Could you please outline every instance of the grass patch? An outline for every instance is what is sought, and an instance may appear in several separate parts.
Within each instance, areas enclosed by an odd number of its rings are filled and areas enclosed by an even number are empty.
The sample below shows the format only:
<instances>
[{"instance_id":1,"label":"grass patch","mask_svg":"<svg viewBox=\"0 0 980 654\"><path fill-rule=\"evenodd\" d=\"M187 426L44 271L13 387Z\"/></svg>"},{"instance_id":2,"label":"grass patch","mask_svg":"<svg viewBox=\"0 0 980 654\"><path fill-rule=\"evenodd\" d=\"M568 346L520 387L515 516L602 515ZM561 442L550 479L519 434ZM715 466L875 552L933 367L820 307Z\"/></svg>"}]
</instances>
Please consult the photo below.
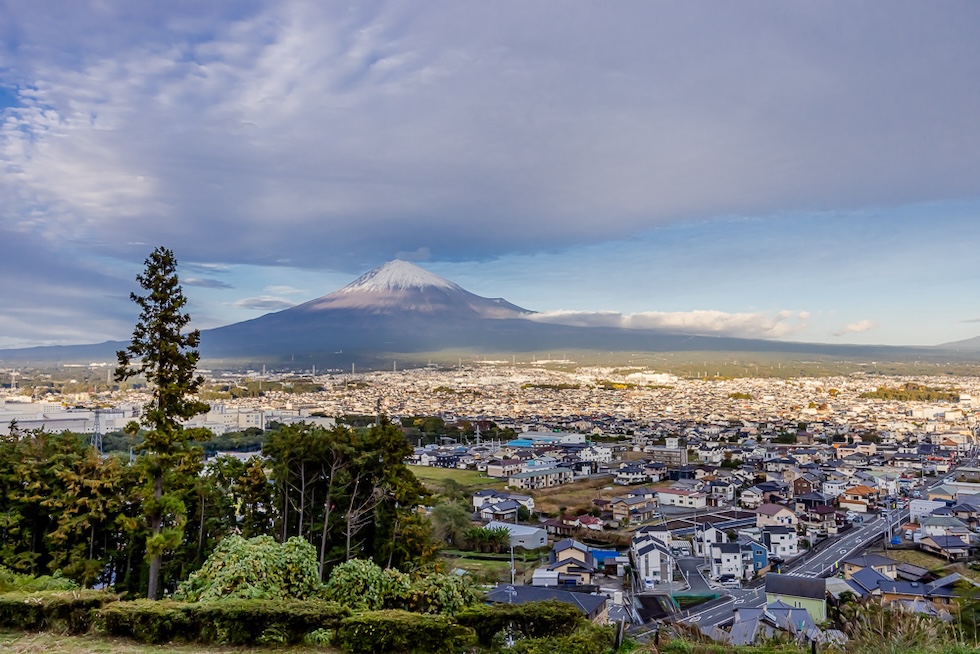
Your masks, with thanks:
<instances>
[{"instance_id":1,"label":"grass patch","mask_svg":"<svg viewBox=\"0 0 980 654\"><path fill-rule=\"evenodd\" d=\"M497 555L483 554L453 550L449 550L442 553L441 560L447 570L462 569L470 573L477 582L484 583L510 582L510 560L509 553ZM533 553L521 552L515 554L515 570L518 583L530 583L533 570L541 561L541 557Z\"/></svg>"},{"instance_id":2,"label":"grass patch","mask_svg":"<svg viewBox=\"0 0 980 654\"><path fill-rule=\"evenodd\" d=\"M0 632L0 651L10 654L195 654L201 652L212 652L218 654L246 654L272 651L267 647L236 647L206 646L198 644L184 644L146 645L123 639L89 636L65 636L47 633ZM275 651L291 654L339 654L340 650L327 647L298 646L278 648Z\"/></svg>"},{"instance_id":3,"label":"grass patch","mask_svg":"<svg viewBox=\"0 0 980 654\"><path fill-rule=\"evenodd\" d=\"M927 569L931 571L943 569L948 565L947 561L939 557L917 550L888 550L881 553L885 556L901 563L907 563Z\"/></svg>"},{"instance_id":4,"label":"grass patch","mask_svg":"<svg viewBox=\"0 0 980 654\"><path fill-rule=\"evenodd\" d=\"M435 492L442 492L444 483L448 480L452 480L458 485L460 490L466 493L472 493L478 490L490 488L497 489L503 489L507 482L503 479L492 478L481 472L473 470L464 470L452 468L444 468L428 466L408 466L413 473L426 487Z\"/></svg>"},{"instance_id":5,"label":"grass patch","mask_svg":"<svg viewBox=\"0 0 980 654\"><path fill-rule=\"evenodd\" d=\"M614 484L610 477L598 479L587 479L555 487L531 491L527 492L535 498L535 511L552 514L557 514L562 506L566 507L569 513L577 514L583 510L587 512L595 508L592 499L604 499L608 500L623 495L633 488L655 488L669 486L671 482L661 482L657 484L644 484L628 486Z\"/></svg>"}]
</instances>

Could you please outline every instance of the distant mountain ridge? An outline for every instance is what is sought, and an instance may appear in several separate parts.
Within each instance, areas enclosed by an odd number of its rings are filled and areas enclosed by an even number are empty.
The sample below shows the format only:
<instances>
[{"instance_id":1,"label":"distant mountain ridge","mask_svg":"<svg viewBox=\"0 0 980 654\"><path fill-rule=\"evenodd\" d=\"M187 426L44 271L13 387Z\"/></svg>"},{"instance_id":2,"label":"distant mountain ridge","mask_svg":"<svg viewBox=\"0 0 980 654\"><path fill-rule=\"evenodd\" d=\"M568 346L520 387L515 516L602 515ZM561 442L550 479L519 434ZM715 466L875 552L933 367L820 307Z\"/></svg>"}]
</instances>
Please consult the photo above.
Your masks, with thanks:
<instances>
[{"instance_id":1,"label":"distant mountain ridge","mask_svg":"<svg viewBox=\"0 0 980 654\"><path fill-rule=\"evenodd\" d=\"M576 326L531 320L536 313L499 298L487 298L475 294L412 263L394 259L366 273L343 288L293 307L230 325L202 331L201 352L204 359L251 360L337 361L337 353L353 359L400 353L419 353L452 350L478 353L554 351L563 349L614 352L718 352L795 353L858 358L907 359L945 355L949 349L818 344L671 333L663 330ZM0 351L0 359L8 361L65 362L110 360L127 342L109 342L92 345L44 347ZM962 348L962 357L976 359L980 344L972 350Z\"/></svg>"}]
</instances>

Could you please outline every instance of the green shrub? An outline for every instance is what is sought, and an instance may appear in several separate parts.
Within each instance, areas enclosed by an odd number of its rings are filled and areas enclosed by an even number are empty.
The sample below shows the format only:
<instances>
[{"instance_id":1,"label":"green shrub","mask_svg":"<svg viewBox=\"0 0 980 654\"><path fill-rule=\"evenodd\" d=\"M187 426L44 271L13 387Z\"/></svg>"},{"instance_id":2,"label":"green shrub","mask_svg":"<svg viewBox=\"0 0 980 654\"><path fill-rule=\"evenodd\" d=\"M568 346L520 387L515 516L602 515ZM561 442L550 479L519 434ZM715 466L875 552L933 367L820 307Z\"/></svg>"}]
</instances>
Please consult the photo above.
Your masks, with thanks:
<instances>
[{"instance_id":1,"label":"green shrub","mask_svg":"<svg viewBox=\"0 0 980 654\"><path fill-rule=\"evenodd\" d=\"M118 603L101 611L107 633L149 643L176 641L240 645L271 644L291 644L301 642L310 633L320 629L337 629L344 618L350 615L350 610L333 603L320 601L282 601L229 599L202 603L186 603L142 600Z\"/></svg>"},{"instance_id":2,"label":"green shrub","mask_svg":"<svg viewBox=\"0 0 980 654\"><path fill-rule=\"evenodd\" d=\"M335 638L336 645L353 654L414 653L433 653L440 654L453 651L472 643L474 639L473 630L459 625L447 616L411 613L399 610L385 610L356 615L343 620Z\"/></svg>"},{"instance_id":3,"label":"green shrub","mask_svg":"<svg viewBox=\"0 0 980 654\"><path fill-rule=\"evenodd\" d=\"M403 608L420 613L437 613L451 616L481 601L482 595L468 579L449 574L430 574L419 579L413 583L410 590L407 605Z\"/></svg>"},{"instance_id":4,"label":"green shrub","mask_svg":"<svg viewBox=\"0 0 980 654\"><path fill-rule=\"evenodd\" d=\"M44 575L37 577L12 571L4 566L0 566L0 593L16 592L59 591L79 590L78 584L72 580L61 576L58 572L52 576Z\"/></svg>"},{"instance_id":5,"label":"green shrub","mask_svg":"<svg viewBox=\"0 0 980 654\"><path fill-rule=\"evenodd\" d=\"M112 636L127 637L144 643L189 642L197 640L199 633L192 615L191 605L168 600L136 600L116 603L103 608L100 614L106 633Z\"/></svg>"},{"instance_id":6,"label":"green shrub","mask_svg":"<svg viewBox=\"0 0 980 654\"><path fill-rule=\"evenodd\" d=\"M516 641L510 651L514 654L602 654L613 647L613 638L611 630L601 628L591 627L579 631L571 635L546 638L535 638Z\"/></svg>"},{"instance_id":7,"label":"green shrub","mask_svg":"<svg viewBox=\"0 0 980 654\"><path fill-rule=\"evenodd\" d=\"M332 602L314 601L295 601L241 600L232 599L194 605L191 612L197 625L199 642L236 645L263 644L293 644L301 642L312 632L324 629L337 629L343 619L351 615L349 610Z\"/></svg>"},{"instance_id":8,"label":"green shrub","mask_svg":"<svg viewBox=\"0 0 980 654\"><path fill-rule=\"evenodd\" d=\"M326 598L356 610L380 610L386 608L404 608L411 588L410 582L407 576L397 571L383 569L373 562L368 560L353 559L334 568L325 586L324 593Z\"/></svg>"},{"instance_id":9,"label":"green shrub","mask_svg":"<svg viewBox=\"0 0 980 654\"><path fill-rule=\"evenodd\" d=\"M222 540L201 568L179 585L174 597L176 601L203 602L229 598L254 599L313 599L322 592L315 548L307 541L294 537L281 544L267 535L248 539L235 535Z\"/></svg>"},{"instance_id":10,"label":"green shrub","mask_svg":"<svg viewBox=\"0 0 980 654\"><path fill-rule=\"evenodd\" d=\"M305 635L303 642L308 645L319 646L326 646L332 644L336 634L335 630L319 628Z\"/></svg>"},{"instance_id":11,"label":"green shrub","mask_svg":"<svg viewBox=\"0 0 980 654\"><path fill-rule=\"evenodd\" d=\"M0 596L0 627L22 630L39 631L43 630L69 634L80 634L89 631L97 610L108 604L117 600L118 596L102 591L46 591L31 593L7 593Z\"/></svg>"},{"instance_id":12,"label":"green shrub","mask_svg":"<svg viewBox=\"0 0 980 654\"><path fill-rule=\"evenodd\" d=\"M685 640L670 640L661 650L666 654L691 654L693 651L693 645L689 642Z\"/></svg>"},{"instance_id":13,"label":"green shrub","mask_svg":"<svg viewBox=\"0 0 980 654\"><path fill-rule=\"evenodd\" d=\"M572 605L556 601L546 601L521 604L497 604L490 606L482 605L467 609L456 615L457 622L474 630L480 643L485 646L490 646L495 635L511 626L522 638L544 638L570 635L586 621L582 613Z\"/></svg>"}]
</instances>

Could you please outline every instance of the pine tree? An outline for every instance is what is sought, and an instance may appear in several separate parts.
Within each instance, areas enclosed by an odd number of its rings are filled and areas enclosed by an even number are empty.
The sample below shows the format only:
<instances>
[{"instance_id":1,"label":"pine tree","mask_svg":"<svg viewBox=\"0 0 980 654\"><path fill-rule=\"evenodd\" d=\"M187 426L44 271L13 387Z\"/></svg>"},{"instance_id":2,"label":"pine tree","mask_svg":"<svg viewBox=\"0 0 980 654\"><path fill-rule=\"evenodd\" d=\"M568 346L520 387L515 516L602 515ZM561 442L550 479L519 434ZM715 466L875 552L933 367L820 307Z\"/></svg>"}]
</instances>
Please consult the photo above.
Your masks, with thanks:
<instances>
[{"instance_id":1,"label":"pine tree","mask_svg":"<svg viewBox=\"0 0 980 654\"><path fill-rule=\"evenodd\" d=\"M200 470L199 456L188 446L197 431L183 429L183 421L208 410L209 406L193 397L204 380L195 374L200 336L197 330L181 333L191 320L184 310L186 302L176 271L176 260L171 250L158 246L146 260L144 270L136 279L146 295L131 294L131 298L141 309L139 320L135 325L130 345L117 353L119 364L115 372L116 381L120 381L142 374L151 388L153 399L143 415L143 426L147 429L139 462L146 485L144 490L143 515L149 534L146 541L146 553L150 566L147 596L158 600L162 558L165 551L176 549L182 541L187 509L180 495L181 477L194 473L195 463ZM130 427L133 432L137 427L134 422Z\"/></svg>"}]
</instances>

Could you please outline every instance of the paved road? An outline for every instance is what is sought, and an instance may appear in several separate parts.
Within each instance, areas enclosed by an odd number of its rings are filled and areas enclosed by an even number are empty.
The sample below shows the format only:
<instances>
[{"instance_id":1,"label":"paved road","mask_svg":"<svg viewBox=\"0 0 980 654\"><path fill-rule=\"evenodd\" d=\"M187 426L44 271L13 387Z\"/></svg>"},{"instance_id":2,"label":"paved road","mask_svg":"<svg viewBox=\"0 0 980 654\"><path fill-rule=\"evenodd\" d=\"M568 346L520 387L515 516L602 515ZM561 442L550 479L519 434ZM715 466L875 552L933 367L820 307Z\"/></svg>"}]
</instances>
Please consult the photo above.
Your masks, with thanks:
<instances>
[{"instance_id":1,"label":"paved road","mask_svg":"<svg viewBox=\"0 0 980 654\"><path fill-rule=\"evenodd\" d=\"M790 565L784 566L783 574L811 578L825 576L834 572L840 562L867 548L870 544L886 534L888 522L892 524L893 531L908 519L908 509L897 509L891 512L888 519L877 517L856 526L843 535L824 545L815 553L807 555ZM724 591L725 597L698 607L681 621L689 623L695 623L705 626L726 624L734 619L733 610L737 608L761 608L765 603L765 594L764 587L748 589L733 589Z\"/></svg>"},{"instance_id":2,"label":"paved road","mask_svg":"<svg viewBox=\"0 0 980 654\"><path fill-rule=\"evenodd\" d=\"M898 533L900 527L909 520L909 509L889 510L887 518L876 516L858 525L829 543L821 544L817 552L805 556L782 568L783 574L811 578L828 576L834 573L840 562L861 552L879 538L887 537L889 524L893 535ZM698 606L680 621L705 626L728 624L734 619L733 611L737 608L761 608L765 603L764 585L756 588L723 590L724 597ZM942 484L944 480L955 473L956 469L924 484L921 493L924 498L929 489ZM975 466L977 458L961 461L960 466Z\"/></svg>"},{"instance_id":3,"label":"paved road","mask_svg":"<svg viewBox=\"0 0 980 654\"><path fill-rule=\"evenodd\" d=\"M712 588L704 577L699 567L705 564L704 559L699 557L684 557L678 559L678 564L688 583L690 589L687 593L695 595L703 595L712 594L718 592Z\"/></svg>"}]
</instances>

